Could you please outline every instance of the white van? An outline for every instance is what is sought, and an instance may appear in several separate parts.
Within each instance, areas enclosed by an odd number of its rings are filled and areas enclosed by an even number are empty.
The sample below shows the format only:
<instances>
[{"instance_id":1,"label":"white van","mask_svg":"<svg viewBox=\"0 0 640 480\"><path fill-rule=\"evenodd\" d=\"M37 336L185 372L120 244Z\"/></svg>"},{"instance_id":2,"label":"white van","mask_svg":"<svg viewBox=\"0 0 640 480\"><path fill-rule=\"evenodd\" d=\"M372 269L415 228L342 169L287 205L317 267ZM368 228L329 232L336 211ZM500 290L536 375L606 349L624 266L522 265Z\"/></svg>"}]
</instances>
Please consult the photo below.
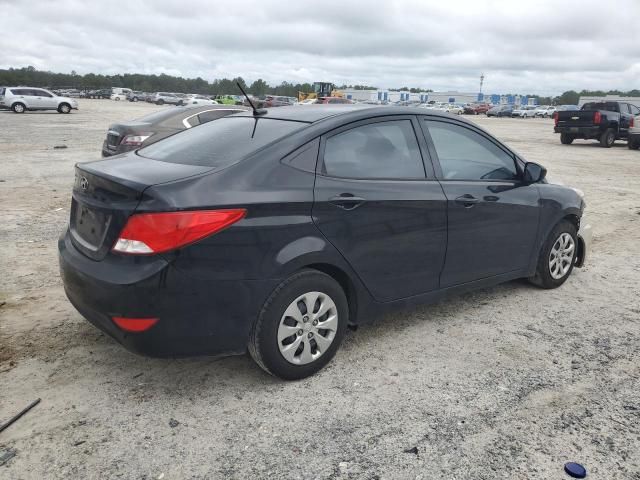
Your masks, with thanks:
<instances>
[{"instance_id":1,"label":"white van","mask_svg":"<svg viewBox=\"0 0 640 480\"><path fill-rule=\"evenodd\" d=\"M132 89L128 88L114 87L112 87L112 95L124 95L126 98L126 95L132 92Z\"/></svg>"}]
</instances>

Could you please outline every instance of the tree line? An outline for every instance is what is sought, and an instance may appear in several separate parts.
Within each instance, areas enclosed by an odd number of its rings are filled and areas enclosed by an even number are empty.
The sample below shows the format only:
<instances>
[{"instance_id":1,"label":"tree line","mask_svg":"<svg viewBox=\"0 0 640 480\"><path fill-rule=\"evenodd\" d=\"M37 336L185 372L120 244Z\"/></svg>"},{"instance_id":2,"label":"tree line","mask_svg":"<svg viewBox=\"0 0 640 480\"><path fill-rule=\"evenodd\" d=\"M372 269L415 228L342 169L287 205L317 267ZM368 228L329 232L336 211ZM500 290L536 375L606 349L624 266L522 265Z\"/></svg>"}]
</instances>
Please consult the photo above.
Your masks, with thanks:
<instances>
[{"instance_id":1,"label":"tree line","mask_svg":"<svg viewBox=\"0 0 640 480\"><path fill-rule=\"evenodd\" d=\"M242 77L217 79L210 82L200 77L192 79L167 75L129 74L107 75L89 73L81 76L74 71L70 73L60 73L38 70L32 66L19 68L0 69L0 86L13 86L24 85L54 89L71 88L82 90L91 90L115 87L126 87L139 91L153 92L160 91L195 93L208 95L239 94L236 83L240 83L248 93L259 96L267 94L297 97L298 92L313 92L312 83L293 83L284 81L278 85L272 86L262 79L258 79L248 84ZM611 91L589 90L576 91L570 90L556 97L544 97L536 95L530 95L538 100L538 104L577 104L580 96L602 96L608 94L636 97L640 97L640 90L634 89L629 91L609 90ZM434 90L404 86L390 91L404 91L412 93L426 93ZM344 84L337 87L341 89L351 88L357 90L378 89L374 86Z\"/></svg>"}]
</instances>

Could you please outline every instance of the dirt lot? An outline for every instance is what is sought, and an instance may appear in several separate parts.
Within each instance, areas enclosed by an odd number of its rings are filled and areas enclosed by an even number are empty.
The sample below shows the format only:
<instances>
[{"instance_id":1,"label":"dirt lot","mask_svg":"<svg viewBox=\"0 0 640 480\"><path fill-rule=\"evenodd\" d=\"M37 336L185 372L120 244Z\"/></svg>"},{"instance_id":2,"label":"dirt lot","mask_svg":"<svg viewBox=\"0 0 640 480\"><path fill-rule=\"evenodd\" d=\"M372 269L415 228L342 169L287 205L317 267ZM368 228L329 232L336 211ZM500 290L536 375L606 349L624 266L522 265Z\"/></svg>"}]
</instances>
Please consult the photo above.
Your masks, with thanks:
<instances>
[{"instance_id":1,"label":"dirt lot","mask_svg":"<svg viewBox=\"0 0 640 480\"><path fill-rule=\"evenodd\" d=\"M131 354L86 322L67 302L57 272L56 239L67 223L74 162L98 158L107 126L113 121L137 117L160 106L84 99L73 114L0 112L0 422L5 420L39 396L43 402L0 435L0 454L14 448L17 454L0 468L0 479L303 478L541 479L568 478L561 470L566 460L584 463L593 479L640 479L640 173L640 152L629 151L623 141L610 150L580 140L570 147L561 145L548 120L488 119L480 116L473 119L530 159L547 165L550 175L585 191L595 236L591 258L560 290L543 291L521 280L413 310L398 312L348 335L334 362L314 378L287 384L266 375L247 358L166 360L147 359Z\"/></svg>"}]
</instances>

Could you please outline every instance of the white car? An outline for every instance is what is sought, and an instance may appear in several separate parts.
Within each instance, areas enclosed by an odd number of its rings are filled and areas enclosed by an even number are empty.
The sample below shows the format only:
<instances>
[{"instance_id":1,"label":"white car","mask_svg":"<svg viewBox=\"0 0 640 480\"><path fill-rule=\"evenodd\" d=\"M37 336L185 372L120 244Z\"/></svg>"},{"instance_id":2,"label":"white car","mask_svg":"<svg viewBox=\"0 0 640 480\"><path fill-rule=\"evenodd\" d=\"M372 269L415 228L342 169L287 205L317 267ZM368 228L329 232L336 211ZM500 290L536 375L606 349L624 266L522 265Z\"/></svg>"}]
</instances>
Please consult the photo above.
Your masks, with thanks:
<instances>
[{"instance_id":1,"label":"white car","mask_svg":"<svg viewBox=\"0 0 640 480\"><path fill-rule=\"evenodd\" d=\"M185 105L217 105L218 102L207 97L203 95L193 94L188 94L185 100Z\"/></svg>"},{"instance_id":2,"label":"white car","mask_svg":"<svg viewBox=\"0 0 640 480\"><path fill-rule=\"evenodd\" d=\"M457 105L444 103L437 106L433 109L447 113L455 114L460 115L463 113L464 109L461 107Z\"/></svg>"},{"instance_id":3,"label":"white car","mask_svg":"<svg viewBox=\"0 0 640 480\"><path fill-rule=\"evenodd\" d=\"M127 99L127 97L126 93L115 93L110 96L111 101L112 100L117 101L123 101Z\"/></svg>"},{"instance_id":4,"label":"white car","mask_svg":"<svg viewBox=\"0 0 640 480\"><path fill-rule=\"evenodd\" d=\"M537 117L541 117L545 118L553 116L558 107L554 106L541 106L543 107L538 107L535 111L535 116Z\"/></svg>"},{"instance_id":5,"label":"white car","mask_svg":"<svg viewBox=\"0 0 640 480\"><path fill-rule=\"evenodd\" d=\"M295 103L294 105L310 105L314 104L317 100L316 98L309 98Z\"/></svg>"},{"instance_id":6,"label":"white car","mask_svg":"<svg viewBox=\"0 0 640 480\"><path fill-rule=\"evenodd\" d=\"M73 109L78 110L78 103L76 99L56 95L52 92L46 89L30 87L0 87L0 109L9 109L17 113L23 113L28 110L56 110L60 113L69 113Z\"/></svg>"},{"instance_id":7,"label":"white car","mask_svg":"<svg viewBox=\"0 0 640 480\"><path fill-rule=\"evenodd\" d=\"M531 105L525 105L514 109L511 114L512 117L529 118L535 118L536 107Z\"/></svg>"}]
</instances>

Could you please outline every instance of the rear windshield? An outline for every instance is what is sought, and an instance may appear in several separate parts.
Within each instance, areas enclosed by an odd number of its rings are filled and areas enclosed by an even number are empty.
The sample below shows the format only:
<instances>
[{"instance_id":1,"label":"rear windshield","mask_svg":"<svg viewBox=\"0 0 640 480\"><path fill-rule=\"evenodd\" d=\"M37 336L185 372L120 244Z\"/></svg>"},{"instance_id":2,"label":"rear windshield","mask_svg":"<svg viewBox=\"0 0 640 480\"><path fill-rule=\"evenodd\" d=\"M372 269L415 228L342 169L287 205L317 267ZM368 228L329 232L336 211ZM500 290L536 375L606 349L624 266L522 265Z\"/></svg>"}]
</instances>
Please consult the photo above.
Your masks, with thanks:
<instances>
[{"instance_id":1,"label":"rear windshield","mask_svg":"<svg viewBox=\"0 0 640 480\"><path fill-rule=\"evenodd\" d=\"M619 110L618 104L614 102L593 102L591 103L585 103L582 108L582 110L602 110L618 112Z\"/></svg>"},{"instance_id":2,"label":"rear windshield","mask_svg":"<svg viewBox=\"0 0 640 480\"><path fill-rule=\"evenodd\" d=\"M165 109L157 111L139 118L134 121L140 122L144 122L156 124L166 119L173 117L177 115L181 112L189 112L191 109L184 107L176 107L178 108Z\"/></svg>"},{"instance_id":3,"label":"rear windshield","mask_svg":"<svg viewBox=\"0 0 640 480\"><path fill-rule=\"evenodd\" d=\"M177 134L141 149L138 154L146 158L174 163L222 168L236 163L255 151L306 126L305 123L265 118L243 117L226 117Z\"/></svg>"}]
</instances>

